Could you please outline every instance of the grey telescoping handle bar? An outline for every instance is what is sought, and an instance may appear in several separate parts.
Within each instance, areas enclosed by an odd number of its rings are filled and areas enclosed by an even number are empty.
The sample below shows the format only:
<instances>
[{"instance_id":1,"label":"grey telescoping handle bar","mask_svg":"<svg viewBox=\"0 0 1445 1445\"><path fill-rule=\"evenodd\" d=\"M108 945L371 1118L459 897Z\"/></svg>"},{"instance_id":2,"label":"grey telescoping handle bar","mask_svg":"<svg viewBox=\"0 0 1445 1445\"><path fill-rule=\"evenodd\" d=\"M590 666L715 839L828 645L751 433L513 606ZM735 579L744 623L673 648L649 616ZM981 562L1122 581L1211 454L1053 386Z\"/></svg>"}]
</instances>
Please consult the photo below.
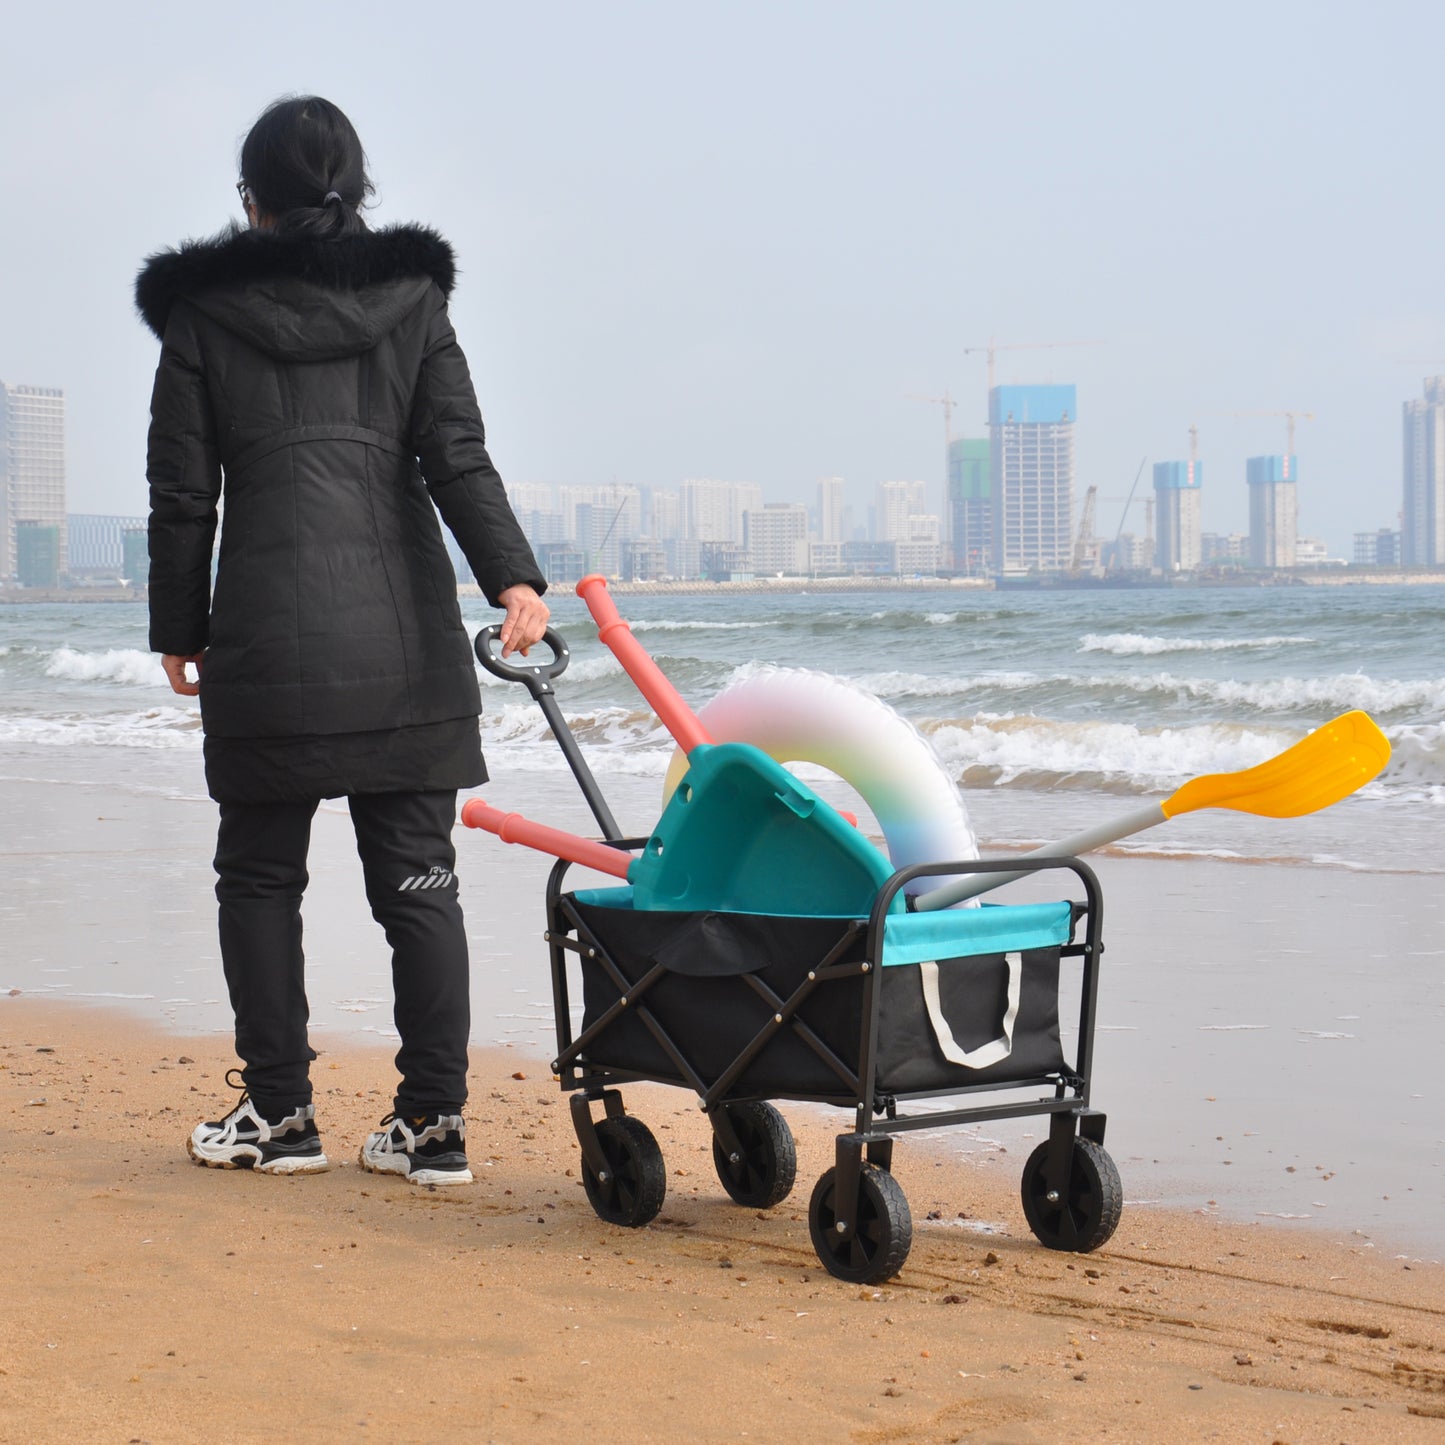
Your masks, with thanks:
<instances>
[{"instance_id":1,"label":"grey telescoping handle bar","mask_svg":"<svg viewBox=\"0 0 1445 1445\"><path fill-rule=\"evenodd\" d=\"M551 627L547 628L543 641L553 654L552 661L543 665L521 657L515 662L502 658L497 650L501 627L494 624L477 633L474 645L479 662L489 672L502 679L522 683L537 702L606 840L617 843L623 836L597 783L587 764L556 700L553 683L567 668L571 654L561 634Z\"/></svg>"},{"instance_id":2,"label":"grey telescoping handle bar","mask_svg":"<svg viewBox=\"0 0 1445 1445\"><path fill-rule=\"evenodd\" d=\"M1025 856L1036 858L1075 857L1166 821L1167 817L1160 802L1151 803L1061 841L1044 845ZM993 872L964 877L919 895L911 901L911 911L934 911L971 898L1028 875L1030 870L1022 869L1016 872Z\"/></svg>"}]
</instances>

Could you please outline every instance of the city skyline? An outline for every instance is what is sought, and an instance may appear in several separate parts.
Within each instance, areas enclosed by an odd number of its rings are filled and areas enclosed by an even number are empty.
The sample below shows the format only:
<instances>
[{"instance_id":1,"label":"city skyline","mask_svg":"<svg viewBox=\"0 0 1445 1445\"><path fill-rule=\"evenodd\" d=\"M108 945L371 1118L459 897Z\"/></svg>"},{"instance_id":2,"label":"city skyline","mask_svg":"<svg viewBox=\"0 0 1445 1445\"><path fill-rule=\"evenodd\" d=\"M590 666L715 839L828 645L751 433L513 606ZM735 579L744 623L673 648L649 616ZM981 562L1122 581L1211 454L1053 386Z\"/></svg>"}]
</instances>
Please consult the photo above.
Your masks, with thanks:
<instances>
[{"instance_id":1,"label":"city skyline","mask_svg":"<svg viewBox=\"0 0 1445 1445\"><path fill-rule=\"evenodd\" d=\"M1410 454L1409 430L1412 425L1428 429L1430 457L1428 475L1429 480L1416 486L1417 508L1428 508L1429 525L1441 536L1413 553L1407 548L1399 560L1405 565L1439 565L1445 561L1445 449L1445 403L1445 377L1425 377L1422 382L1426 400L1404 398L1407 431L1406 454ZM939 519L941 541L951 544L958 514L950 504L950 486L956 482L963 459L971 453L975 466L989 457L989 437L952 436L949 444L947 478L942 477L942 465L938 477L919 477L906 481L893 475L872 483L834 476L828 479L841 499L837 510L862 511L850 497L870 494L885 486L923 487L927 492L923 509ZM1354 537L1379 530L1409 533L1409 482L1397 486L1395 498L1399 504L1391 512L1387 499L1375 494L1374 511L1379 514L1382 500L1385 504L1385 513L1377 517L1378 526L1372 525L1370 519L1343 538L1331 540L1327 548L1331 556L1348 560ZM673 487L686 487L690 479L684 478L679 482L657 484L640 482L589 483L527 480L508 482L508 491L525 499L530 494L555 490L561 493L603 493L618 486L637 486L653 492L666 492ZM1258 506L1252 483L1251 464L1287 454L1266 454L1242 457L1237 472L1251 498L1246 516L1230 518L1234 525L1207 526L1205 519L1194 517L1190 525L1196 530L1224 535L1236 530L1247 534L1257 529ZM1146 529L1139 517L1146 498L1136 484L1130 491L1131 508L1121 507L1122 497L1107 499L1104 505L1122 508L1115 518L1123 532L1143 538ZM1204 458L1196 456L1188 460L1176 459L1153 461L1154 489L1161 498L1159 476L1166 470L1176 478L1179 468L1197 468L1202 478ZM1073 478L1070 494L1072 501L1068 513L1070 544L1079 537L1072 530L1087 487L1098 487L1085 479ZM11 394L26 393L60 398L63 411L63 389L11 384ZM1077 388L1067 384L1050 386L1022 385L1008 388L1015 393L1050 390L1076 392ZM755 482L726 479L718 479L756 493L758 506L765 505L763 489ZM1108 514L1101 507L1094 540L1102 540L1112 532L1104 525ZM6 535L4 488L0 485L0 548ZM1192 517L1198 510L1200 484L1192 483L1193 501L1188 503ZM793 499L767 496L766 505L797 505ZM1190 427L1191 446L1198 452L1198 428ZM794 489L815 486L822 477L811 482L794 482ZM1225 499L1217 496L1217 486L1209 492L1217 507ZM1297 518L1299 503L1296 493L1291 514ZM1165 571L1172 568L1168 560L1158 563ZM13 572L13 530L9 565ZM1424 457L1426 445L1423 441L1416 449ZM1177 488L1183 484L1175 479L1165 485ZM1290 463L1298 466L1297 456L1288 453ZM1426 513L1422 510L1419 526L1423 527ZM1218 476L1218 469L1211 463L1211 474ZM1306 528L1292 521L1302 535ZM0 420L5 412L0 405ZM0 577L6 570L0 566ZM103 513L112 516L125 514Z\"/></svg>"},{"instance_id":2,"label":"city skyline","mask_svg":"<svg viewBox=\"0 0 1445 1445\"><path fill-rule=\"evenodd\" d=\"M1244 459L1289 451L1301 456L1299 527L1346 555L1352 533L1398 522L1377 500L1397 487L1400 403L1445 354L1445 304L1428 288L1445 202L1418 163L1445 14L1422 0L1367 10L1289 0L1263 8L1224 3L1201 12L1126 3L1116 26L1055 0L1032 6L737 4L723 14L630 1L618 9L446 6L447 47L408 31L373 44L390 12L360 0L343 27L324 11L257 0L252 23L284 29L288 42L235 63L232 25L219 11L176 7L143 37L125 12L23 6L5 32L0 128L25 142L0 148L0 197L17 223L0 234L4 303L0 374L65 389L71 419L71 495L78 510L132 514L143 508L146 411L157 349L131 312L130 285L145 255L234 222L237 139L276 94L314 89L337 100L358 124L380 193L370 221L432 223L456 246L461 275L451 303L503 477L587 484L625 478L660 487L694 475L749 479L778 501L808 502L818 475L845 476L854 506L881 480L925 478L941 515L946 433L934 398L951 397L954 437L983 436L991 344L997 384L1075 383L1089 415L1077 433L1076 484L1098 487L1100 531L1113 534L1109 496L1124 494L1141 461L1181 458L1197 425L1210 474L1212 527L1242 532L1249 511ZM1291 449L1281 422L1229 414L1290 408L1314 414ZM399 66L432 76L425 106L394 83Z\"/></svg>"},{"instance_id":3,"label":"city skyline","mask_svg":"<svg viewBox=\"0 0 1445 1445\"><path fill-rule=\"evenodd\" d=\"M1169 576L1223 563L1272 570L1343 562L1375 566L1438 566L1445 557L1445 380L1444 376L1425 379L1423 398L1403 401L1402 527L1353 533L1350 555L1336 555L1319 539L1299 535L1298 523L1299 458L1290 453L1249 457L1244 467L1251 508L1247 535L1205 531L1202 525L1203 468L1193 427L1188 461L1156 462L1141 535L1125 528L1127 506L1112 543L1099 532L1093 484L1079 497L1072 472L1077 396L1074 386L996 387L991 395L989 440L951 439L944 510L929 513L929 489L923 480L880 482L861 520L845 501L845 478L819 477L814 505L768 499L756 483L692 478L674 490L618 481L598 486L522 482L508 486L511 502L551 581L575 580L585 569L633 578L859 574L929 575L938 571L1001 576L1043 572L1153 571ZM61 391L0 382L0 556L12 559L0 579L50 586L68 572L77 581L123 568L133 579L144 570L143 517L69 512L66 499L64 397ZM459 550L449 544L460 577L469 575ZM1292 439L1298 413L1284 413ZM68 532L76 548L67 563Z\"/></svg>"}]
</instances>

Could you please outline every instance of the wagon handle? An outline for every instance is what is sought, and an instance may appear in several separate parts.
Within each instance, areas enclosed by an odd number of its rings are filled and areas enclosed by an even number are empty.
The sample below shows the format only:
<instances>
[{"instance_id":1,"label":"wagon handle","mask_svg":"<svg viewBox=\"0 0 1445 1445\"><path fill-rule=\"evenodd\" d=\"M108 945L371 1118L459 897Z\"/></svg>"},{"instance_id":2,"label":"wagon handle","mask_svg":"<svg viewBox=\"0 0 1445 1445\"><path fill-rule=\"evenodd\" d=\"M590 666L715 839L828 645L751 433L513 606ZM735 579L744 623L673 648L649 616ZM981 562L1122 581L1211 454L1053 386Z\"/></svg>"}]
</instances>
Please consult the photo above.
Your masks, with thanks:
<instances>
[{"instance_id":1,"label":"wagon handle","mask_svg":"<svg viewBox=\"0 0 1445 1445\"><path fill-rule=\"evenodd\" d=\"M570 659L570 652L560 633L549 626L542 639L554 654L551 664L540 664L524 661L515 663L503 660L493 648L500 636L501 626L494 624L478 632L474 645L476 654L483 668L499 678L522 683L538 704L604 836L614 841L622 837L621 831L568 725L555 696L553 681L565 671Z\"/></svg>"},{"instance_id":2,"label":"wagon handle","mask_svg":"<svg viewBox=\"0 0 1445 1445\"><path fill-rule=\"evenodd\" d=\"M501 624L493 624L480 631L475 638L474 648L479 661L485 670L503 680L523 683L535 698L552 690L550 684L565 672L570 660L570 653L564 639L554 628L547 627L542 640L552 651L551 663L541 664L524 657L515 662L504 659L496 649L502 630Z\"/></svg>"}]
</instances>

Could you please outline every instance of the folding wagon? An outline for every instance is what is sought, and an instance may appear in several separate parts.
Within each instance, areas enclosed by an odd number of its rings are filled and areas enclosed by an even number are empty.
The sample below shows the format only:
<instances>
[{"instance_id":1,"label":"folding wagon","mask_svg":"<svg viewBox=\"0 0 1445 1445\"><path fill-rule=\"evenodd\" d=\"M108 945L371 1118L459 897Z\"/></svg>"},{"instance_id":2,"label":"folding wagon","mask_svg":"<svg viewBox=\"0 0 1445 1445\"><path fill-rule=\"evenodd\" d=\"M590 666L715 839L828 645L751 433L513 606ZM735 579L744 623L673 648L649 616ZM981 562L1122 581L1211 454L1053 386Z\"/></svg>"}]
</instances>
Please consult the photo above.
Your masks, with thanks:
<instances>
[{"instance_id":1,"label":"folding wagon","mask_svg":"<svg viewBox=\"0 0 1445 1445\"><path fill-rule=\"evenodd\" d=\"M599 1217L624 1226L642 1226L660 1212L667 1182L663 1153L650 1129L624 1108L620 1085L643 1080L690 1088L711 1122L717 1178L735 1202L757 1210L778 1205L793 1189L796 1167L793 1136L773 1100L807 1101L851 1110L854 1127L836 1138L835 1164L815 1183L808 1209L810 1236L823 1266L840 1279L867 1283L889 1278L901 1269L912 1243L909 1204L891 1172L893 1141L898 1134L1031 1115L1049 1117L1049 1135L1025 1164L1021 1187L1025 1216L1038 1239L1050 1248L1088 1252L1106 1241L1118 1225L1122 1200L1118 1173L1103 1146L1105 1116L1090 1107L1090 1068L1101 937L1101 897L1093 872L1077 860L1050 860L1039 867L1067 870L1081 883L1086 901L983 907L931 915L894 911L904 885L917 876L1002 867L953 861L901 870L883 881L867 916L638 909L630 887L564 891L567 860L553 867L547 890L547 924L558 1043L553 1069L570 1098L587 1196ZM1081 959L1078 1049L1066 1060L1059 1027L1060 961ZM570 958L582 982L583 1024L572 1031Z\"/></svg>"},{"instance_id":2,"label":"folding wagon","mask_svg":"<svg viewBox=\"0 0 1445 1445\"><path fill-rule=\"evenodd\" d=\"M687 752L688 769L648 837L624 839L557 705L553 685L569 661L565 642L549 631L550 664L501 660L495 627L477 637L477 656L494 675L522 682L539 702L607 842L582 839L469 800L462 821L558 855L545 895L557 1048L552 1070L570 1099L587 1197L600 1218L625 1227L645 1226L662 1209L668 1173L655 1135L623 1105L622 1086L641 1080L691 1089L712 1125L714 1165L726 1194L749 1209L770 1209L789 1195L797 1174L793 1135L774 1101L793 1100L848 1109L854 1120L809 1199L809 1231L823 1267L842 1280L875 1283L899 1272L912 1244L910 1209L890 1169L895 1136L1006 1118L1044 1116L1050 1132L1025 1163L1020 1191L1033 1234L1049 1248L1084 1252L1103 1245L1118 1225L1122 1200L1118 1171L1103 1147L1106 1116L1091 1107L1090 1084L1102 933L1102 897L1094 872L1077 859L943 860L895 870L876 846L782 766L748 744L713 744L621 623L605 595L587 599L610 645ZM1058 875L1079 898L913 912L905 890L918 879L989 873ZM566 874L574 861L627 880L618 887L568 889ZM1060 1034L1060 996L1077 999L1078 1044L1066 1058ZM579 989L583 1018L574 1032L572 1002Z\"/></svg>"}]
</instances>

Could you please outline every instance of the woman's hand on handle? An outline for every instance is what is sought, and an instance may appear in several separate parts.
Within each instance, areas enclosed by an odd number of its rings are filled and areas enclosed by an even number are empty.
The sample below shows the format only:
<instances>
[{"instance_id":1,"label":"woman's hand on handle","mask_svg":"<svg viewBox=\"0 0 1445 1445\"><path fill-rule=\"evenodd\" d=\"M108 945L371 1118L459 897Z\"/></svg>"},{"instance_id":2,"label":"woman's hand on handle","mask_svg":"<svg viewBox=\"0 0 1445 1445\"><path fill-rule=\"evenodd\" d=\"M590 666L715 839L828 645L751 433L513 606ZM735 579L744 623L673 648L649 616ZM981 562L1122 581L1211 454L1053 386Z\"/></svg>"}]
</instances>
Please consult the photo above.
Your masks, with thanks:
<instances>
[{"instance_id":1,"label":"woman's hand on handle","mask_svg":"<svg viewBox=\"0 0 1445 1445\"><path fill-rule=\"evenodd\" d=\"M499 636L502 657L507 658L514 651L526 656L531 646L542 640L550 617L550 609L530 585L523 583L514 585L500 592L498 598L506 613Z\"/></svg>"},{"instance_id":2,"label":"woman's hand on handle","mask_svg":"<svg viewBox=\"0 0 1445 1445\"><path fill-rule=\"evenodd\" d=\"M173 691L184 696L197 696L200 690L199 682L204 656L203 651L192 655L186 656L163 654L161 658L162 665ZM197 677L196 681L189 680L185 672L188 663L195 666Z\"/></svg>"}]
</instances>

